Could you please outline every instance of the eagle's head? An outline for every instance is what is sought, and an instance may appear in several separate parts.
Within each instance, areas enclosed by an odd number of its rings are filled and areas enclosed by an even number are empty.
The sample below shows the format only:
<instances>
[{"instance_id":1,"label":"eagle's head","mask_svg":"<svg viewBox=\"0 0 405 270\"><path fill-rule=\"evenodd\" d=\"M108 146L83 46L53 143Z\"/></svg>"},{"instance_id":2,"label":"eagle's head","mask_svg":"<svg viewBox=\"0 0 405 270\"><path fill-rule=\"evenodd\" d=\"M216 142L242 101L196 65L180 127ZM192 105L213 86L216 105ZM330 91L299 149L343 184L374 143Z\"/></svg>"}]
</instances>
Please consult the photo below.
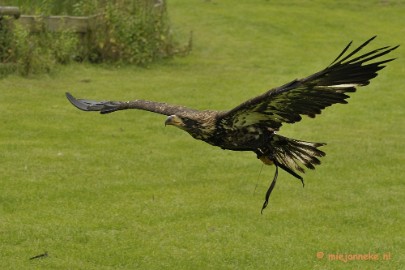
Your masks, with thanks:
<instances>
[{"instance_id":1,"label":"eagle's head","mask_svg":"<svg viewBox=\"0 0 405 270\"><path fill-rule=\"evenodd\" d=\"M166 119L165 123L165 127L167 125L172 125L182 129L185 129L187 125L187 119L182 120L184 119L183 118L177 115L171 115Z\"/></svg>"},{"instance_id":2,"label":"eagle's head","mask_svg":"<svg viewBox=\"0 0 405 270\"><path fill-rule=\"evenodd\" d=\"M213 122L208 119L199 117L199 115L192 115L195 117L187 116L171 115L165 120L165 125L172 125L177 127L187 132L192 136L197 139L203 140L209 137L212 133L214 125L210 124Z\"/></svg>"}]
</instances>

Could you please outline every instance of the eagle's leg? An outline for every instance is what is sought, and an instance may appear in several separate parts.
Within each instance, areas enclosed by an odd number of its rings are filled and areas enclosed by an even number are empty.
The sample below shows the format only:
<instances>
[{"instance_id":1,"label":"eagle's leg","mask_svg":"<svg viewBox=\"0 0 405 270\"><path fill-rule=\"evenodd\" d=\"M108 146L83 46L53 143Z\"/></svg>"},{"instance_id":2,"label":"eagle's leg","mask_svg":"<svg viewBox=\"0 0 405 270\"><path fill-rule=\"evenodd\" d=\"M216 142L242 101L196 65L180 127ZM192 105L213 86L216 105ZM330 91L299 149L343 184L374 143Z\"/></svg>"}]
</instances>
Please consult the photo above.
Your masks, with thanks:
<instances>
[{"instance_id":1,"label":"eagle's leg","mask_svg":"<svg viewBox=\"0 0 405 270\"><path fill-rule=\"evenodd\" d=\"M305 186L303 177L302 177L293 171L293 170L282 164L277 162L275 162L275 165L278 166L295 177L300 180L304 188L304 186Z\"/></svg>"},{"instance_id":2,"label":"eagle's leg","mask_svg":"<svg viewBox=\"0 0 405 270\"><path fill-rule=\"evenodd\" d=\"M260 153L256 152L257 156L257 158L261 160L264 164L269 165L276 165L276 167L278 166L301 181L303 187L305 186L304 181L302 177L296 173L291 169L284 165L280 163L275 160L274 159L271 154L269 154L265 155L261 149L259 149Z\"/></svg>"},{"instance_id":3,"label":"eagle's leg","mask_svg":"<svg viewBox=\"0 0 405 270\"><path fill-rule=\"evenodd\" d=\"M265 200L262 207L261 212L262 215L264 209L267 207L269 200L271 194L276 184L276 183L278 176L278 164L274 162L274 160L271 154L270 155L268 154L266 155L262 149L257 149L256 154L257 154L257 158L261 160L264 164L269 165L273 165L273 163L276 167L276 169L275 174L271 183L265 195Z\"/></svg>"},{"instance_id":4,"label":"eagle's leg","mask_svg":"<svg viewBox=\"0 0 405 270\"><path fill-rule=\"evenodd\" d=\"M283 164L278 162L273 158L272 154L264 154L264 152L260 149L255 153L257 154L257 158L261 160L264 164L269 165L275 165L276 169L274 177L267 191L265 196L265 200L262 207L261 212L261 214L266 207L267 207L269 200L269 198L275 186L277 178L278 178L278 167L280 167L281 168L295 177L300 180L304 188L304 181L302 177L296 173L291 169Z\"/></svg>"},{"instance_id":5,"label":"eagle's leg","mask_svg":"<svg viewBox=\"0 0 405 270\"><path fill-rule=\"evenodd\" d=\"M262 207L261 212L262 213L265 208L266 208L268 204L269 198L273 189L274 189L278 175L278 167L276 164L276 169L275 174L273 180L270 185L267 191L265 196L265 200Z\"/></svg>"}]
</instances>

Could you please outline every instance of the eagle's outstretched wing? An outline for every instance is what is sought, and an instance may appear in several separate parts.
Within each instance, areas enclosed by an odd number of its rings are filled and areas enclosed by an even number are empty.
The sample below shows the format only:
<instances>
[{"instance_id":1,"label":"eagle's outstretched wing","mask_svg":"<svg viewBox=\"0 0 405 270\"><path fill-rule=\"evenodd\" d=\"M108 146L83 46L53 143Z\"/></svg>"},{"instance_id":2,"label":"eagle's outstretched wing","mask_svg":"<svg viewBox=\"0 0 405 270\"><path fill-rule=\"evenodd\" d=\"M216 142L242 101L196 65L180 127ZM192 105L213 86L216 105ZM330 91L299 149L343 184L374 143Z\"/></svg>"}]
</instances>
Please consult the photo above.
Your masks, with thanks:
<instances>
[{"instance_id":1,"label":"eagle's outstretched wing","mask_svg":"<svg viewBox=\"0 0 405 270\"><path fill-rule=\"evenodd\" d=\"M356 49L345 55L352 42L350 42L334 61L325 69L301 80L295 80L280 87L272 89L265 93L243 103L231 110L222 114L219 120L222 124L238 128L259 124L277 130L282 126L282 123L294 123L301 120L301 115L306 115L312 118L321 113L321 110L336 103L340 103L345 104L348 97L345 93L350 92L354 92L358 86L364 86L368 84L370 80L377 76L377 72L385 67L384 64L395 59L383 60L369 63L370 61L385 55L397 48L399 46L392 47L386 46L363 54L359 56L355 55L375 38L375 35Z\"/></svg>"},{"instance_id":2,"label":"eagle's outstretched wing","mask_svg":"<svg viewBox=\"0 0 405 270\"><path fill-rule=\"evenodd\" d=\"M106 114L120 110L133 109L145 110L148 111L165 115L181 114L195 112L195 110L182 106L173 105L165 103L150 101L143 100L123 101L98 101L83 99L78 99L74 98L71 94L67 92L66 95L67 99L76 107L81 110L86 111L98 111L102 114Z\"/></svg>"}]
</instances>

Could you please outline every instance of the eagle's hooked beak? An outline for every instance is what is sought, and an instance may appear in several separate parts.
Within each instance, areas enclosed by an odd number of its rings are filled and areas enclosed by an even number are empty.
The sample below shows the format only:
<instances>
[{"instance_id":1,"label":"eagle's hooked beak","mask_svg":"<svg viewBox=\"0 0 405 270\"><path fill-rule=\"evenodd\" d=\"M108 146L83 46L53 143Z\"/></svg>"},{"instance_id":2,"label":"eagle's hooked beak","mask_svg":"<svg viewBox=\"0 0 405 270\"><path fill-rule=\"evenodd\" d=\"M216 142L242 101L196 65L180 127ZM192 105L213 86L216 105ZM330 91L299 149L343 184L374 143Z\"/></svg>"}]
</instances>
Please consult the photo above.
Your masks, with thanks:
<instances>
[{"instance_id":1,"label":"eagle's hooked beak","mask_svg":"<svg viewBox=\"0 0 405 270\"><path fill-rule=\"evenodd\" d=\"M184 125L184 124L181 118L176 115L172 115L168 117L165 122L165 126L169 125L173 125L179 127L183 127Z\"/></svg>"}]
</instances>

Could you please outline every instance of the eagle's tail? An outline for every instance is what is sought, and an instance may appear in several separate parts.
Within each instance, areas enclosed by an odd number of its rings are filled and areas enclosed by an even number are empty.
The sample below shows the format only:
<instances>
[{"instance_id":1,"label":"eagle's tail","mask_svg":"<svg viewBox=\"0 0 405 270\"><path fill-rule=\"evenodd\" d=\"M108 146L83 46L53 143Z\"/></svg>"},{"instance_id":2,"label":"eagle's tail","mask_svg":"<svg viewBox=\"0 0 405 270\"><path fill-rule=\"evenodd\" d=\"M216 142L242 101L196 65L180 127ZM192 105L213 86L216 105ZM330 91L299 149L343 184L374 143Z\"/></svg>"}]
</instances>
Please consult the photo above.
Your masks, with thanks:
<instances>
[{"instance_id":1,"label":"eagle's tail","mask_svg":"<svg viewBox=\"0 0 405 270\"><path fill-rule=\"evenodd\" d=\"M322 162L317 158L325 156L324 152L317 148L326 144L324 143L316 143L297 140L295 139L287 138L277 134L274 134L271 141L272 156L270 158L273 160L274 164L296 177L302 181L303 179L296 171L303 173L305 172L303 166L309 169L315 169L315 165L318 165Z\"/></svg>"},{"instance_id":2,"label":"eagle's tail","mask_svg":"<svg viewBox=\"0 0 405 270\"><path fill-rule=\"evenodd\" d=\"M317 143L302 141L281 136L277 134L274 134L270 142L270 149L269 153L262 153L265 154L258 157L266 164L274 164L276 167L276 172L273 180L266 194L262 210L265 209L268 203L270 195L275 185L278 174L278 167L279 167L297 178L301 181L304 187L304 182L303 177L298 174L297 171L303 173L305 172L303 167L310 169L315 169L315 165L318 165L322 162L317 158L325 156L324 152L317 148L326 144L324 143Z\"/></svg>"}]
</instances>

